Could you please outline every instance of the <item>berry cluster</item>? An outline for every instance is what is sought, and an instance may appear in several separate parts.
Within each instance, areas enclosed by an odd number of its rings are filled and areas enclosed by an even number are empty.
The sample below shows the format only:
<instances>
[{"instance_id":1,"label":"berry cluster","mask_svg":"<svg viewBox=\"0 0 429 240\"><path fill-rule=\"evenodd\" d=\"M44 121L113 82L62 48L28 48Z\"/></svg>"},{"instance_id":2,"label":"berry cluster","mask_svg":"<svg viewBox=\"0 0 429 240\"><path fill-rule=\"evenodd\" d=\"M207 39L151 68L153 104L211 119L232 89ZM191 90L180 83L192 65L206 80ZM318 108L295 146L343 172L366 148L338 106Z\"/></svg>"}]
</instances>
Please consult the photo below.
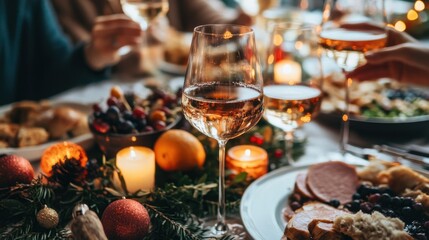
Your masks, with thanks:
<instances>
[{"instance_id":1,"label":"berry cluster","mask_svg":"<svg viewBox=\"0 0 429 240\"><path fill-rule=\"evenodd\" d=\"M373 211L377 211L388 217L396 217L402 220L406 225L405 229L410 235L416 239L429 239L429 217L425 215L423 207L421 203L415 202L413 198L397 196L391 189L384 187L376 187L361 184L357 191L353 196L353 201L345 205L345 208L355 213L361 210L363 213L372 213Z\"/></svg>"},{"instance_id":2,"label":"berry cluster","mask_svg":"<svg viewBox=\"0 0 429 240\"><path fill-rule=\"evenodd\" d=\"M174 122L177 118L180 111L179 102L180 97L176 95L154 88L149 96L144 99L139 97L133 93L129 93L123 94L119 88L113 87L111 93L109 98L108 98L104 107L100 104L93 104L93 119L90 125L93 130L99 133L106 134L111 133L124 134L150 132L162 130Z\"/></svg>"}]
</instances>

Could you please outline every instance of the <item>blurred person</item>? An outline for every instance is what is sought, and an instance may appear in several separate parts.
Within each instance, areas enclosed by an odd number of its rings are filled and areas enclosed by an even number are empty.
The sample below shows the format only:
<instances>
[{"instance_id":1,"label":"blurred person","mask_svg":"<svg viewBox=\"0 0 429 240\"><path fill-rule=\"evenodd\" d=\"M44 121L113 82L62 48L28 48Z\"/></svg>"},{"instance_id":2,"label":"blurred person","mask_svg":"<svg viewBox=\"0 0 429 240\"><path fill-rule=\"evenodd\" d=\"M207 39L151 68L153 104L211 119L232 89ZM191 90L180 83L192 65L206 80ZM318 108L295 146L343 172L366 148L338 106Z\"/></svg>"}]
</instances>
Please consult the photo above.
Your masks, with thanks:
<instances>
[{"instance_id":1,"label":"blurred person","mask_svg":"<svg viewBox=\"0 0 429 240\"><path fill-rule=\"evenodd\" d=\"M168 14L170 24L175 30L186 32L192 32L195 27L200 25L216 23L217 24L228 24L251 25L253 20L250 16L245 13L239 8L230 8L225 3L220 0L169 0L170 10Z\"/></svg>"},{"instance_id":2,"label":"blurred person","mask_svg":"<svg viewBox=\"0 0 429 240\"><path fill-rule=\"evenodd\" d=\"M25 99L36 100L48 97L72 87L82 84L105 79L109 76L109 67L117 63L120 58L118 51L122 46L137 46L141 39L141 30L138 24L123 15L114 15L97 18L92 29L88 43L73 47L61 30L53 10L48 0L0 0L0 33L2 41L0 41L0 59L1 63L0 78L0 104L4 104Z\"/></svg>"},{"instance_id":3,"label":"blurred person","mask_svg":"<svg viewBox=\"0 0 429 240\"><path fill-rule=\"evenodd\" d=\"M91 35L91 30L96 18L100 16L107 16L117 14L123 14L122 6L120 0L51 0L53 6L55 10L59 23L66 34L72 41L75 44L89 40ZM167 34L169 26L166 17L160 17L151 22L148 30L143 34L147 34L146 43L144 44L149 51L144 51L141 45L136 47L128 48L127 51L122 51L120 60L116 65L112 67L112 74L121 78L134 78L139 76L143 76L153 71L157 64L162 58L162 44ZM151 55L147 58L145 55Z\"/></svg>"},{"instance_id":4,"label":"blurred person","mask_svg":"<svg viewBox=\"0 0 429 240\"><path fill-rule=\"evenodd\" d=\"M367 52L365 55L367 61L365 65L359 67L353 71L347 74L347 77L354 78L360 80L371 80L385 77L395 79L402 82L406 82L421 85L429 85L429 45L421 43L406 33L404 32L400 32L391 27L387 27L387 42L386 47L375 51ZM367 26L370 27L377 27L375 26Z\"/></svg>"}]
</instances>

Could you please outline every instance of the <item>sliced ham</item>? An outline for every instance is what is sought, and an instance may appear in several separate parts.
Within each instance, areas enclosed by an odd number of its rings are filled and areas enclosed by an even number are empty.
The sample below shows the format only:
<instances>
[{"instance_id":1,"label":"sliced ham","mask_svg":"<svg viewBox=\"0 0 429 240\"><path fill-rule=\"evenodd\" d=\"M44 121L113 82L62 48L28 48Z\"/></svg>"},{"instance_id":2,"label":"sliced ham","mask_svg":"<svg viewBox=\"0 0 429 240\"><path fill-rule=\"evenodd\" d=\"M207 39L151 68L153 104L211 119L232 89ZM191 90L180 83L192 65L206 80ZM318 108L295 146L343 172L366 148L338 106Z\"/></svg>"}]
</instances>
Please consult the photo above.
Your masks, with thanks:
<instances>
[{"instance_id":1,"label":"sliced ham","mask_svg":"<svg viewBox=\"0 0 429 240\"><path fill-rule=\"evenodd\" d=\"M326 203L332 200L336 199L342 204L352 201L352 196L356 191L358 184L358 176L355 167L339 161L331 161L329 162L320 163L310 167L307 174L307 187L316 199Z\"/></svg>"},{"instance_id":2,"label":"sliced ham","mask_svg":"<svg viewBox=\"0 0 429 240\"><path fill-rule=\"evenodd\" d=\"M307 173L299 173L296 178L295 185L295 192L306 198L310 199L314 199L314 197L313 195L307 187Z\"/></svg>"},{"instance_id":3,"label":"sliced ham","mask_svg":"<svg viewBox=\"0 0 429 240\"><path fill-rule=\"evenodd\" d=\"M301 211L297 211L295 215L289 221L285 230L285 235L288 240L306 240L311 239L311 233L309 229L309 226L312 221L330 222L334 221L336 217L345 214L345 212L334 208L325 204L315 202L304 205ZM319 233L318 233L320 235L324 235Z\"/></svg>"}]
</instances>

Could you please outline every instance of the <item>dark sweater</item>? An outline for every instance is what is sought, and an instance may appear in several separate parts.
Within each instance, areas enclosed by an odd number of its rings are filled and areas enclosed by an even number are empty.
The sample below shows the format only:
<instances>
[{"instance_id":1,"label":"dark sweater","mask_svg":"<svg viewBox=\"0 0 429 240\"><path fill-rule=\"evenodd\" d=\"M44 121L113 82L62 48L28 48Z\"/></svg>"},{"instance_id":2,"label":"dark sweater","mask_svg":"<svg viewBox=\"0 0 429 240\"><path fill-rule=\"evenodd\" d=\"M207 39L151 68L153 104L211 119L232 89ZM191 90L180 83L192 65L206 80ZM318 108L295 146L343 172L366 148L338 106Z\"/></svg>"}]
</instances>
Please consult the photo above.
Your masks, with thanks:
<instances>
[{"instance_id":1,"label":"dark sweater","mask_svg":"<svg viewBox=\"0 0 429 240\"><path fill-rule=\"evenodd\" d=\"M51 6L49 0L0 0L0 105L24 99L39 100L78 85L107 78L107 70L97 72L93 71L87 66L84 55L83 45L73 47L61 30Z\"/></svg>"}]
</instances>

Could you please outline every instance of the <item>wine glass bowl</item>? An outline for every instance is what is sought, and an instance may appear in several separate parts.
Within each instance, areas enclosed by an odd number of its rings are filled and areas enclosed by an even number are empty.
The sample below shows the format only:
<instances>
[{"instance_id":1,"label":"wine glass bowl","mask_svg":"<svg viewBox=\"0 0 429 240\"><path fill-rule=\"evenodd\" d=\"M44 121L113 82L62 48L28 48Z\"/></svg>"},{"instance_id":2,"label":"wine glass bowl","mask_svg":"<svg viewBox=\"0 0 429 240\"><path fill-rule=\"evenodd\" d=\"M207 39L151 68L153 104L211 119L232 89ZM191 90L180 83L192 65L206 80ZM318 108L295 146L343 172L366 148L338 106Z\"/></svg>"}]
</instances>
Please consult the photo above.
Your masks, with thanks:
<instances>
[{"instance_id":1,"label":"wine glass bowl","mask_svg":"<svg viewBox=\"0 0 429 240\"><path fill-rule=\"evenodd\" d=\"M147 30L151 22L157 18L163 16L167 13L169 9L169 5L168 0L121 0L122 8L125 14L135 21L138 22L143 30Z\"/></svg>"},{"instance_id":2,"label":"wine glass bowl","mask_svg":"<svg viewBox=\"0 0 429 240\"><path fill-rule=\"evenodd\" d=\"M321 29L319 35L319 43L324 50L325 56L333 61L339 66L343 73L349 72L366 63L364 54L369 51L373 51L384 47L387 41L387 34L385 29L386 21L385 4L384 0L327 0L324 5ZM349 132L349 102L350 96L349 87L353 80L349 78L345 78L344 83L345 102L342 117L340 140L340 149L343 159L346 153L346 146L348 142Z\"/></svg>"},{"instance_id":3,"label":"wine glass bowl","mask_svg":"<svg viewBox=\"0 0 429 240\"><path fill-rule=\"evenodd\" d=\"M323 77L320 56L320 50L315 26L308 24L296 22L284 22L275 25L271 38L270 44L267 56L267 62L264 77L265 84L264 89L264 102L265 110L263 116L270 124L281 129L285 132L286 154L285 164L293 164L294 160L292 154L294 138L294 131L300 126L313 120L320 110L322 95L322 89L321 91Z\"/></svg>"},{"instance_id":4,"label":"wine glass bowl","mask_svg":"<svg viewBox=\"0 0 429 240\"><path fill-rule=\"evenodd\" d=\"M150 59L149 54L146 47L147 43L147 36L146 32L153 21L158 18L166 15L169 9L169 4L168 0L121 0L122 9L125 14L126 15L139 24L141 28L144 33L142 37L142 41L141 46L143 56L144 55L145 59L144 63L147 68L152 68ZM130 46L124 46L118 51L121 56L128 54L131 50Z\"/></svg>"},{"instance_id":5,"label":"wine glass bowl","mask_svg":"<svg viewBox=\"0 0 429 240\"><path fill-rule=\"evenodd\" d=\"M194 29L187 70L182 95L182 106L185 118L197 129L204 134L218 141L219 147L219 197L217 218L212 221L207 220L205 225L214 225L211 229L211 235L217 237L229 232L241 237L244 232L243 225L233 224L225 216L225 146L228 140L236 137L246 132L260 120L263 110L263 102L262 87L263 83L256 51L254 33L250 27L234 25L218 24L198 26Z\"/></svg>"}]
</instances>

